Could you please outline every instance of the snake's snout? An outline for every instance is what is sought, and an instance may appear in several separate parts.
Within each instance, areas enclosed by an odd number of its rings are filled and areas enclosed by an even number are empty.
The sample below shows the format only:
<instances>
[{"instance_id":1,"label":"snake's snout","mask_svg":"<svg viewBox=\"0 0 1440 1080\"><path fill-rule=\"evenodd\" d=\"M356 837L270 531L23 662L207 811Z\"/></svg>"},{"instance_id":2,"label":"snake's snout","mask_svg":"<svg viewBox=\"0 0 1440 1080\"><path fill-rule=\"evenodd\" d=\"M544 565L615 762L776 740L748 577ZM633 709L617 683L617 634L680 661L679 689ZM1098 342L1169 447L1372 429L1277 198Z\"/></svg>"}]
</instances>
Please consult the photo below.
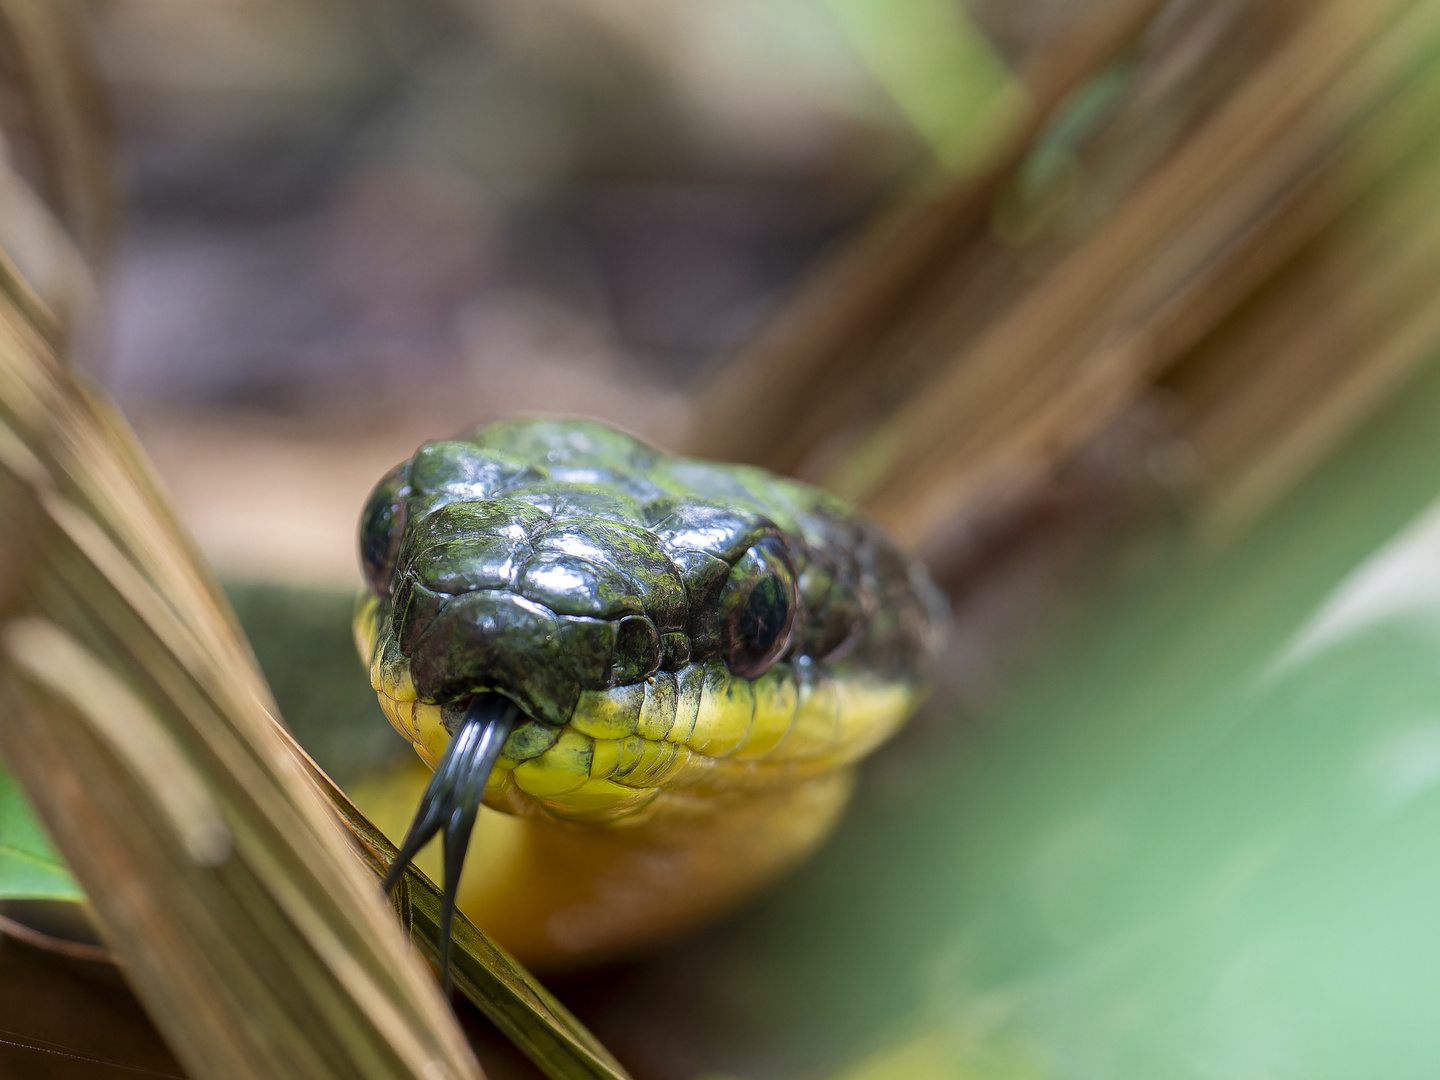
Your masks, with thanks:
<instances>
[{"instance_id":1,"label":"snake's snout","mask_svg":"<svg viewBox=\"0 0 1440 1080\"><path fill-rule=\"evenodd\" d=\"M479 590L455 596L440 594L408 577L397 600L396 634L401 654L408 657L411 680L421 701L454 702L483 689L508 694L531 718L557 726L565 724L581 691L573 664L567 664L556 619L548 610L522 597L503 590ZM588 652L598 653L603 642L592 645Z\"/></svg>"}]
</instances>

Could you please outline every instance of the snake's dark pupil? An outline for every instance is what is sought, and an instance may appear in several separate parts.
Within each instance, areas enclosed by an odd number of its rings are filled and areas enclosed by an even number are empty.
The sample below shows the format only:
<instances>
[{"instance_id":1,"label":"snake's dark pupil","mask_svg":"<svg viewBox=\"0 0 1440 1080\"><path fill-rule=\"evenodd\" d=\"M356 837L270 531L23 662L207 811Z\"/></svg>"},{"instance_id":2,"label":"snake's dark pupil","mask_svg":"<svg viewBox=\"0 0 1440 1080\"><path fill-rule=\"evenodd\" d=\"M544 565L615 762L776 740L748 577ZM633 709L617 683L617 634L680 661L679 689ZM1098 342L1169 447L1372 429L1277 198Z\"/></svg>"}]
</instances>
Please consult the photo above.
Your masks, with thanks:
<instances>
[{"instance_id":1,"label":"snake's dark pupil","mask_svg":"<svg viewBox=\"0 0 1440 1080\"><path fill-rule=\"evenodd\" d=\"M732 674L746 678L756 678L782 655L788 646L795 620L797 601L793 574L784 546L777 538L763 539L750 548L733 567L721 596L721 608L724 625L724 659Z\"/></svg>"},{"instance_id":2,"label":"snake's dark pupil","mask_svg":"<svg viewBox=\"0 0 1440 1080\"><path fill-rule=\"evenodd\" d=\"M789 614L789 604L785 589L777 577L769 576L759 581L751 591L741 615L739 629L739 639L755 653L764 654L770 651L786 625Z\"/></svg>"}]
</instances>

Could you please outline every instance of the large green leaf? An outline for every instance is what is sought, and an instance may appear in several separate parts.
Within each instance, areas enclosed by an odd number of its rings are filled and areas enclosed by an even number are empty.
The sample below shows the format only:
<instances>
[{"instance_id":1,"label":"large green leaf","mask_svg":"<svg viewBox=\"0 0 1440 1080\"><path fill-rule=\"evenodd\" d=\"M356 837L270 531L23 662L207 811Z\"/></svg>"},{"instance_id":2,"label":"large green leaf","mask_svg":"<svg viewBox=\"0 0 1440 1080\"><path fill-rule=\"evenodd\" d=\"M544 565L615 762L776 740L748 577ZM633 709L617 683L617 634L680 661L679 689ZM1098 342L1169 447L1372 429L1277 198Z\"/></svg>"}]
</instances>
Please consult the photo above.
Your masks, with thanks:
<instances>
[{"instance_id":1,"label":"large green leaf","mask_svg":"<svg viewBox=\"0 0 1440 1080\"><path fill-rule=\"evenodd\" d=\"M8 774L0 767L0 899L35 899L81 900L83 893L57 853L19 788Z\"/></svg>"},{"instance_id":2,"label":"large green leaf","mask_svg":"<svg viewBox=\"0 0 1440 1080\"><path fill-rule=\"evenodd\" d=\"M1151 533L1119 545L1092 570L1058 627L1008 674L1008 688L961 709L940 699L868 766L849 817L821 855L747 913L625 973L625 989L576 1010L603 1040L621 1048L642 1035L652 1059L626 1054L636 1071L666 1075L650 1062L684 1061L692 1074L845 1080L1205 1080L1216 1077L1430 1077L1440 1072L1435 1003L1440 997L1440 496L1440 363L1436 364L1244 539L1223 551L1203 553ZM686 1003L680 1020L665 1012L676 999Z\"/></svg>"}]
</instances>

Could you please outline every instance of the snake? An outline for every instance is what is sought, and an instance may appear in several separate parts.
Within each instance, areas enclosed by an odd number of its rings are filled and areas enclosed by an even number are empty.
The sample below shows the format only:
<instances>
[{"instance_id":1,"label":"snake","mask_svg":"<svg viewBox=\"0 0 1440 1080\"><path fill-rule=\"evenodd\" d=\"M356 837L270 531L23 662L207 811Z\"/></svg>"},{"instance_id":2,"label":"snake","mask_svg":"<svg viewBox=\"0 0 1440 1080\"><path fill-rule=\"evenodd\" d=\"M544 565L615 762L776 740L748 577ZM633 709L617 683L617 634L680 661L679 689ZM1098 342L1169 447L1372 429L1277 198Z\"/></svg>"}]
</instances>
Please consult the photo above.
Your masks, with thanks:
<instances>
[{"instance_id":1,"label":"snake","mask_svg":"<svg viewBox=\"0 0 1440 1080\"><path fill-rule=\"evenodd\" d=\"M822 490L754 466L709 462L668 453L596 420L522 419L493 422L462 438L428 442L378 482L360 515L359 547L366 585L356 606L355 636L384 714L432 771L387 879L387 889L427 842L439 835L444 859L442 949L446 969L455 906L519 958L540 969L574 966L616 957L677 936L732 908L808 855L834 827L852 791L857 763L895 732L923 700L948 619L945 600L926 571L853 506ZM474 874L465 868L470 845L486 849Z\"/></svg>"}]
</instances>

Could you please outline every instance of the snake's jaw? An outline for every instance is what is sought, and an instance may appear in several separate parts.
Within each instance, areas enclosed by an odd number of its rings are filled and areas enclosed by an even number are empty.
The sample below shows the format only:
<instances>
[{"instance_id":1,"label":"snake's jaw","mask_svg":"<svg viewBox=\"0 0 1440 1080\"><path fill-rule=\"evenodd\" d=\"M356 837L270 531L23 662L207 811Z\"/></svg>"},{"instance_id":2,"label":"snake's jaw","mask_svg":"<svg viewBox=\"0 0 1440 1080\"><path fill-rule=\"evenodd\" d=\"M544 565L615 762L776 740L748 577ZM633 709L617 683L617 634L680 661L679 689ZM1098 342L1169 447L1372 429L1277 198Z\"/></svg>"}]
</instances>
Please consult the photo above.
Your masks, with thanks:
<instances>
[{"instance_id":1,"label":"snake's jaw","mask_svg":"<svg viewBox=\"0 0 1440 1080\"><path fill-rule=\"evenodd\" d=\"M417 854L438 833L443 833L444 876L440 925L441 972L444 985L449 990L452 927L461 873L469 841L488 780L507 738L513 729L520 709L509 698L493 693L476 694L455 731L427 787L398 854L388 870L382 888L388 895Z\"/></svg>"}]
</instances>

